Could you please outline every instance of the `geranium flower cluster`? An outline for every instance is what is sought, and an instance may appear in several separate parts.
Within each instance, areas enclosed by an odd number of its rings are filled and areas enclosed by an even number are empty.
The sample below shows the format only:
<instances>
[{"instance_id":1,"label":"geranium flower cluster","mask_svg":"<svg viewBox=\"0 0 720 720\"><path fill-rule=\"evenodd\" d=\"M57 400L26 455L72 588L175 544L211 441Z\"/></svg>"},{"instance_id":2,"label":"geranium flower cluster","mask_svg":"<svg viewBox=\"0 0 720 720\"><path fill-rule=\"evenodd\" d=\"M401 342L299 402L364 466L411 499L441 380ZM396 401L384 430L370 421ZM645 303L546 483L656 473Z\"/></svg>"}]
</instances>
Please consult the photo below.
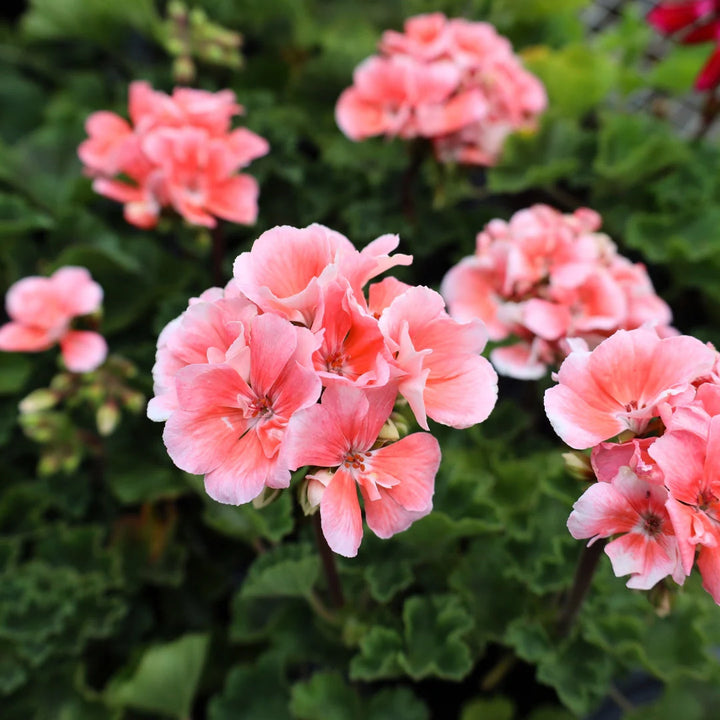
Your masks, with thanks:
<instances>
[{"instance_id":1,"label":"geranium flower cluster","mask_svg":"<svg viewBox=\"0 0 720 720\"><path fill-rule=\"evenodd\" d=\"M629 331L620 330L591 351L577 349L566 358L557 375L558 384L545 392L545 410L557 434L573 449L591 449L591 465L597 479L575 504L567 525L573 537L595 539L616 536L605 548L617 576L629 575L628 588L649 589L668 575L681 585L691 571L696 558L705 588L720 605L720 355L711 347L690 336L660 337L652 327L644 327Z\"/></svg>"},{"instance_id":2,"label":"geranium flower cluster","mask_svg":"<svg viewBox=\"0 0 720 720\"><path fill-rule=\"evenodd\" d=\"M441 13L430 13L406 19L403 33L389 30L384 33L379 46L380 54L369 57L355 69L353 85L342 93L336 107L337 123L346 136L355 141L378 135L431 139L439 160L468 164L491 165L496 162L508 135L519 130L535 128L537 118L547 105L546 93L540 81L523 67L507 39L499 35L491 24L461 19L448 19Z\"/></svg>"},{"instance_id":3,"label":"geranium flower cluster","mask_svg":"<svg viewBox=\"0 0 720 720\"><path fill-rule=\"evenodd\" d=\"M46 350L59 343L66 368L72 372L90 372L103 364L107 354L107 346L103 337L95 331L72 329L71 324L74 318L95 313L100 309L103 297L103 291L99 284L92 280L90 273L83 267L67 266L59 269L49 277L32 276L21 279L12 285L7 292L5 303L10 322L0 326L0 350L16 352L37 352Z\"/></svg>"},{"instance_id":4,"label":"geranium flower cluster","mask_svg":"<svg viewBox=\"0 0 720 720\"><path fill-rule=\"evenodd\" d=\"M398 236L382 235L359 252L345 236L318 224L301 229L284 226L267 231L234 262L234 277L224 289L212 288L190 302L188 309L161 332L154 371L155 395L147 408L150 419L166 422L163 439L174 463L186 471L204 475L207 494L222 503L246 504L268 488L288 488L293 470L309 465L307 499L320 508L322 530L332 550L354 557L362 539L362 523L358 492L362 495L368 527L380 537L390 537L430 511L441 449L430 432L417 432L401 438L390 418L399 395L407 402L422 429L428 430L427 418L459 429L485 420L496 402L497 377L488 361L480 356L487 337L479 319L461 324L448 316L441 295L425 287L412 287L390 277L365 287L369 281L390 268L411 263L411 256L389 253L397 247Z\"/></svg>"},{"instance_id":5,"label":"geranium flower cluster","mask_svg":"<svg viewBox=\"0 0 720 720\"><path fill-rule=\"evenodd\" d=\"M490 339L497 341L518 337L516 342L494 349L489 357L500 374L522 379L537 379L546 374L548 366L556 366L570 351L569 339L580 338L591 348L619 329L633 329L647 322L655 323L663 334L672 334L670 308L656 294L644 265L632 262L617 253L616 247L607 235L598 232L602 220L596 212L583 207L570 214L563 214L549 206L536 205L513 214L509 221L492 220L477 237L475 254L463 259L446 274L441 289L452 316L461 321L479 317L486 324Z\"/></svg>"},{"instance_id":6,"label":"geranium flower cluster","mask_svg":"<svg viewBox=\"0 0 720 720\"><path fill-rule=\"evenodd\" d=\"M86 127L89 138L79 145L78 153L87 173L94 178L93 187L96 192L124 204L124 216L128 222L142 228L156 227L162 207L171 206L191 224L214 228L217 217L241 224L253 224L257 216L258 183L254 178L237 171L269 151L268 143L260 136L244 128L231 129L231 117L243 112L232 91L225 90L215 93L189 88L175 88L171 96L155 90L145 81L135 81L129 87L129 122L110 111L100 111L88 116Z\"/></svg>"}]
</instances>

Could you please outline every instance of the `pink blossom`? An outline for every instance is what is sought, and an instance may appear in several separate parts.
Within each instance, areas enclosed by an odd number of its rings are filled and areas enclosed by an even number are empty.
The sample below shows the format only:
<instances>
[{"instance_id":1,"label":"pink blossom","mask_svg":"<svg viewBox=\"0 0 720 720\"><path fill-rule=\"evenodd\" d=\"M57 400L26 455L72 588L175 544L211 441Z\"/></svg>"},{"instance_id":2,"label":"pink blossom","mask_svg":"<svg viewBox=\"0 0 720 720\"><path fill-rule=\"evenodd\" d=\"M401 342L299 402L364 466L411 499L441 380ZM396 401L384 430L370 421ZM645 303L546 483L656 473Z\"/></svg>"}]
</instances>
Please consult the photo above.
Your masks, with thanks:
<instances>
[{"instance_id":1,"label":"pink blossom","mask_svg":"<svg viewBox=\"0 0 720 720\"><path fill-rule=\"evenodd\" d=\"M698 340L689 336L659 337L653 329L643 327L630 331L619 330L591 351L576 351L571 353L562 364L557 376L558 384L545 392L545 411L556 433L571 447L578 449L587 448L627 430L637 434L643 432L652 418L659 415L663 406L679 405L692 399L695 393L693 381L710 370L715 360L713 351Z\"/></svg>"},{"instance_id":2,"label":"pink blossom","mask_svg":"<svg viewBox=\"0 0 720 720\"><path fill-rule=\"evenodd\" d=\"M568 528L575 539L591 538L590 542L617 534L621 535L606 546L605 551L611 560L616 576L631 575L626 586L638 589L649 589L665 576L672 575L676 582L682 584L687 573L683 571L674 530L665 505L668 493L663 486L642 481L628 466L622 466L611 481L594 483L574 505L568 521Z\"/></svg>"},{"instance_id":3,"label":"pink blossom","mask_svg":"<svg viewBox=\"0 0 720 720\"><path fill-rule=\"evenodd\" d=\"M175 380L178 371L188 365L225 362L228 349L239 339L243 338L248 323L257 313L257 307L243 296L228 297L221 288L212 288L197 298L192 298L187 309L177 318L169 323L160 334L157 345L156 361L153 368L154 394L148 405L148 417L155 421L165 421L177 407Z\"/></svg>"},{"instance_id":4,"label":"pink blossom","mask_svg":"<svg viewBox=\"0 0 720 720\"><path fill-rule=\"evenodd\" d=\"M671 319L670 309L655 293L644 266L632 263L618 254L614 243L598 230L601 223L600 215L584 207L571 214L563 214L548 206L536 205L515 213L509 221L492 220L477 237L475 254L462 260L448 272L442 283L442 290L452 316L461 321L479 317L486 325L491 339L498 340L514 337L516 343L492 350L491 359L500 373L523 379L543 377L547 367L558 364L567 354L569 339L581 339L593 348L618 329L633 329L645 323L657 324L659 334L667 335L676 332L667 326Z\"/></svg>"},{"instance_id":5,"label":"pink blossom","mask_svg":"<svg viewBox=\"0 0 720 720\"><path fill-rule=\"evenodd\" d=\"M65 366L72 372L90 372L103 363L107 354L107 346L103 337L96 332L71 329L71 323L74 318L95 313L101 306L103 295L102 288L92 279L88 271L81 267L68 266L59 269L49 277L34 276L23 278L10 287L6 296L6 309L11 321L0 327L0 350L22 352L34 352L46 350L59 342Z\"/></svg>"},{"instance_id":6,"label":"pink blossom","mask_svg":"<svg viewBox=\"0 0 720 720\"><path fill-rule=\"evenodd\" d=\"M321 523L323 532L332 550L348 557L356 556L362 537L362 518L357 492L358 485L364 500L366 519L371 530L380 537L386 538L404 530L417 519L431 511L435 475L439 467L440 451L437 440L427 433L414 433L392 444L375 447L381 428L390 415L397 391L393 386L365 390L345 385L333 385L325 389L321 403L294 414L288 430L287 453L291 469L306 465L337 469L329 480L327 475L323 476L324 489L319 488Z\"/></svg>"},{"instance_id":7,"label":"pink blossom","mask_svg":"<svg viewBox=\"0 0 720 720\"><path fill-rule=\"evenodd\" d=\"M171 96L155 90L145 81L131 83L129 94L130 123L111 112L100 111L90 115L85 125L90 137L79 146L78 153L88 174L94 177L93 188L99 193L124 204L124 214L127 221L142 228L154 227L163 208L170 205L190 223L214 227L217 217L244 224L254 224L257 214L258 185L253 177L237 172L254 159L266 154L269 148L265 139L245 129L230 130L232 117L242 111L231 90L215 93L187 88L176 88Z\"/></svg>"},{"instance_id":8,"label":"pink blossom","mask_svg":"<svg viewBox=\"0 0 720 720\"><path fill-rule=\"evenodd\" d=\"M274 315L260 315L249 320L223 363L187 365L176 373L178 408L168 417L163 436L169 454L177 466L188 472L205 475L205 487L210 496L222 503L240 504L250 501L266 487L281 488L290 485L290 464L285 455L284 441L288 421L295 412L316 403L321 389L320 381L312 366L311 356L317 346L316 338L306 329L296 327L284 319Z\"/></svg>"},{"instance_id":9,"label":"pink blossom","mask_svg":"<svg viewBox=\"0 0 720 720\"><path fill-rule=\"evenodd\" d=\"M483 324L476 320L459 324L445 312L444 302L439 294L425 287L413 287L395 298L380 316L380 327L395 355L395 361L403 373L399 380L399 391L408 401L420 426L427 430L427 416L443 424L458 428L465 428L485 420L494 406L497 398L497 376L488 361L479 354L485 346L487 336Z\"/></svg>"},{"instance_id":10,"label":"pink blossom","mask_svg":"<svg viewBox=\"0 0 720 720\"><path fill-rule=\"evenodd\" d=\"M535 128L539 114L546 108L547 100L542 83L522 67L509 42L487 23L448 19L441 13L431 13L406 19L403 33L389 30L384 33L379 46L380 54L366 59L355 69L353 85L341 94L336 107L336 119L340 128L350 139L359 140L375 135L398 136L405 138L423 137L432 140L437 158L443 161L488 165L496 163L508 135L519 130Z\"/></svg>"}]
</instances>

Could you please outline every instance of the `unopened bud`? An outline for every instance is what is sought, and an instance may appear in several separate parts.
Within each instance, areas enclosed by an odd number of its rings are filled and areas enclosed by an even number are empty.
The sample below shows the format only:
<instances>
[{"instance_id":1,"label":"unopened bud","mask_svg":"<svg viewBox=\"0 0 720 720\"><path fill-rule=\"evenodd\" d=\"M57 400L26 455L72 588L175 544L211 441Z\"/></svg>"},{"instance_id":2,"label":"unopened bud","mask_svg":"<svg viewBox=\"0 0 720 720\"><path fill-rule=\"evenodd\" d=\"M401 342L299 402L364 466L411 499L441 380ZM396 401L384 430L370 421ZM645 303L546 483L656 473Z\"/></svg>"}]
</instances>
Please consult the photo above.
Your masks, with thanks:
<instances>
[{"instance_id":1,"label":"unopened bud","mask_svg":"<svg viewBox=\"0 0 720 720\"><path fill-rule=\"evenodd\" d=\"M165 48L168 53L173 56L180 56L187 52L187 43L178 37L174 36L170 36L165 41Z\"/></svg>"},{"instance_id":2,"label":"unopened bud","mask_svg":"<svg viewBox=\"0 0 720 720\"><path fill-rule=\"evenodd\" d=\"M314 473L306 475L305 479L299 489L299 501L303 511L306 516L313 515L319 508L322 496L327 486L332 479L334 474L332 471L325 469L318 469Z\"/></svg>"},{"instance_id":3,"label":"unopened bud","mask_svg":"<svg viewBox=\"0 0 720 720\"><path fill-rule=\"evenodd\" d=\"M260 509L272 503L280 495L280 490L275 488L265 487L261 493L251 501L253 505L256 509Z\"/></svg>"},{"instance_id":4,"label":"unopened bud","mask_svg":"<svg viewBox=\"0 0 720 720\"><path fill-rule=\"evenodd\" d=\"M75 384L75 379L68 373L63 372L53 377L49 387L59 393L66 393L72 389Z\"/></svg>"},{"instance_id":5,"label":"unopened bud","mask_svg":"<svg viewBox=\"0 0 720 720\"><path fill-rule=\"evenodd\" d=\"M27 413L20 416L19 421L25 435L36 442L41 443L47 443L60 436L62 424L67 421L60 413L43 411Z\"/></svg>"},{"instance_id":6,"label":"unopened bud","mask_svg":"<svg viewBox=\"0 0 720 720\"><path fill-rule=\"evenodd\" d=\"M96 424L99 434L105 437L111 435L118 426L121 416L120 411L115 402L109 401L103 404L97 409L96 416Z\"/></svg>"},{"instance_id":7,"label":"unopened bud","mask_svg":"<svg viewBox=\"0 0 720 720\"><path fill-rule=\"evenodd\" d=\"M43 388L34 391L20 401L19 406L20 413L24 414L37 412L49 409L55 406L60 399L58 393L52 391L51 389Z\"/></svg>"},{"instance_id":8,"label":"unopened bud","mask_svg":"<svg viewBox=\"0 0 720 720\"><path fill-rule=\"evenodd\" d=\"M199 27L205 25L208 20L207 15L203 9L199 8L194 8L189 12L189 17L191 26L195 27Z\"/></svg>"},{"instance_id":9,"label":"unopened bud","mask_svg":"<svg viewBox=\"0 0 720 720\"><path fill-rule=\"evenodd\" d=\"M409 424L407 420L404 415L398 412L392 412L390 416L389 420L393 422L397 430L400 437L404 437L408 434L410 429Z\"/></svg>"},{"instance_id":10,"label":"unopened bud","mask_svg":"<svg viewBox=\"0 0 720 720\"><path fill-rule=\"evenodd\" d=\"M394 442L400 439L400 434L396 425L391 418L389 418L382 427L378 436L378 442L385 443Z\"/></svg>"},{"instance_id":11,"label":"unopened bud","mask_svg":"<svg viewBox=\"0 0 720 720\"><path fill-rule=\"evenodd\" d=\"M590 456L578 451L573 451L562 454L565 464L566 469L571 476L576 479L582 481L593 481L595 477L590 460Z\"/></svg>"},{"instance_id":12,"label":"unopened bud","mask_svg":"<svg viewBox=\"0 0 720 720\"><path fill-rule=\"evenodd\" d=\"M125 408L132 413L138 413L144 410L146 403L146 398L142 393L134 391L128 391L123 396L122 400Z\"/></svg>"},{"instance_id":13,"label":"unopened bud","mask_svg":"<svg viewBox=\"0 0 720 720\"><path fill-rule=\"evenodd\" d=\"M186 20L187 13L187 9L184 3L177 0L172 0L168 3L167 10L168 17L176 21L182 21Z\"/></svg>"},{"instance_id":14,"label":"unopened bud","mask_svg":"<svg viewBox=\"0 0 720 720\"><path fill-rule=\"evenodd\" d=\"M225 56L225 50L216 44L207 44L202 47L202 58L206 61L217 64L221 64Z\"/></svg>"},{"instance_id":15,"label":"unopened bud","mask_svg":"<svg viewBox=\"0 0 720 720\"><path fill-rule=\"evenodd\" d=\"M196 70L195 66L191 58L187 56L180 56L175 59L173 63L173 77L176 82L184 84L188 84L194 81Z\"/></svg>"}]
</instances>

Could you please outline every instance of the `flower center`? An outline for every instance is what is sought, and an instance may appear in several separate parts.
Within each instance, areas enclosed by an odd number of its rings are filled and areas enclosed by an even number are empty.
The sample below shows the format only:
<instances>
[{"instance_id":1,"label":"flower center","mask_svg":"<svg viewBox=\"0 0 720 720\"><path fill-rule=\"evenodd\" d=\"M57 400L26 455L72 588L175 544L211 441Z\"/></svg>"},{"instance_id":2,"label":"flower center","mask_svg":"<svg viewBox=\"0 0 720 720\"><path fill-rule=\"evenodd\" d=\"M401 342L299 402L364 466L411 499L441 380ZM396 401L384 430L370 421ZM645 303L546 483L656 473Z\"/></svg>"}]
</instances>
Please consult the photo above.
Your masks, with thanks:
<instances>
[{"instance_id":1,"label":"flower center","mask_svg":"<svg viewBox=\"0 0 720 720\"><path fill-rule=\"evenodd\" d=\"M256 398L249 406L250 417L265 416L273 413L272 402L268 395Z\"/></svg>"},{"instance_id":2,"label":"flower center","mask_svg":"<svg viewBox=\"0 0 720 720\"><path fill-rule=\"evenodd\" d=\"M326 366L328 371L339 375L343 375L343 369L345 362L345 356L340 349L326 355Z\"/></svg>"},{"instance_id":3,"label":"flower center","mask_svg":"<svg viewBox=\"0 0 720 720\"><path fill-rule=\"evenodd\" d=\"M370 453L366 452L365 453L361 452L350 451L343 459L343 464L346 469L354 469L362 471L365 471L365 463L366 458L370 457Z\"/></svg>"},{"instance_id":4,"label":"flower center","mask_svg":"<svg viewBox=\"0 0 720 720\"><path fill-rule=\"evenodd\" d=\"M656 537L662 533L663 522L662 518L652 513L643 516L643 531L648 535L652 537Z\"/></svg>"}]
</instances>

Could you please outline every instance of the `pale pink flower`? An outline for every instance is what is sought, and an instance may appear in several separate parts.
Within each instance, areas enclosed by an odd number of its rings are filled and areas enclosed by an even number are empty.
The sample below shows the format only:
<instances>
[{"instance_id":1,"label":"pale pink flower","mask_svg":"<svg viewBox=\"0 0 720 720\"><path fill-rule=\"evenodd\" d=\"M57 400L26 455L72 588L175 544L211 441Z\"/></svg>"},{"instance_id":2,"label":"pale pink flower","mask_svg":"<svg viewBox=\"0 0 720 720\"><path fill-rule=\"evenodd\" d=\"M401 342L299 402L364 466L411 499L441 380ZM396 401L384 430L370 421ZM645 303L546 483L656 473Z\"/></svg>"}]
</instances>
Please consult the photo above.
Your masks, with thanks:
<instances>
[{"instance_id":1,"label":"pale pink flower","mask_svg":"<svg viewBox=\"0 0 720 720\"><path fill-rule=\"evenodd\" d=\"M144 80L131 83L129 94L130 123L111 112L102 111L92 114L85 124L90 137L79 146L78 153L85 166L86 173L94 177L93 187L96 192L124 204L124 216L129 223L148 229L155 226L163 208L171 205L190 223L213 227L217 217L244 224L254 224L257 214L258 184L251 176L236 172L251 161L268 153L269 146L263 138L245 129L230 130L231 118L243 110L230 90L215 93L187 88L176 88L171 96L153 89Z\"/></svg>"},{"instance_id":2,"label":"pale pink flower","mask_svg":"<svg viewBox=\"0 0 720 720\"><path fill-rule=\"evenodd\" d=\"M546 108L547 100L542 83L523 68L507 40L499 35L490 24L461 20L449 20L441 13L431 13L406 19L404 33L389 30L384 33L379 46L380 54L366 59L355 69L353 85L341 94L336 107L336 119L340 128L350 139L359 140L375 135L398 136L405 138L423 137L432 140L437 157L442 161L489 165L496 163L508 134L519 130L535 128L538 115Z\"/></svg>"},{"instance_id":3,"label":"pale pink flower","mask_svg":"<svg viewBox=\"0 0 720 720\"><path fill-rule=\"evenodd\" d=\"M665 484L669 492L667 508L678 538L685 573L690 573L695 557L695 551L699 550L697 560L705 588L713 597L716 603L720 603L720 416L706 415L703 424L695 423L695 432L683 428L677 430L671 429L656 441L649 451L663 472Z\"/></svg>"},{"instance_id":4,"label":"pale pink flower","mask_svg":"<svg viewBox=\"0 0 720 720\"><path fill-rule=\"evenodd\" d=\"M95 332L70 329L73 318L94 313L100 308L103 296L102 288L91 277L88 271L81 267L68 266L59 269L49 277L34 276L21 279L10 287L6 296L6 309L11 321L0 327L0 350L20 352L34 352L46 350L59 342L65 366L72 372L90 372L103 363L107 354L107 346L103 337Z\"/></svg>"},{"instance_id":5,"label":"pale pink flower","mask_svg":"<svg viewBox=\"0 0 720 720\"><path fill-rule=\"evenodd\" d=\"M488 361L480 355L488 337L481 322L458 323L446 313L443 299L439 294L425 287L413 287L396 297L382 312L379 323L394 355L396 364L404 374L399 377L399 391L408 401L420 426L427 429L427 416L443 424L458 428L465 428L485 420L493 408L497 399L497 375Z\"/></svg>"},{"instance_id":6,"label":"pale pink flower","mask_svg":"<svg viewBox=\"0 0 720 720\"><path fill-rule=\"evenodd\" d=\"M611 480L593 484L574 505L568 521L568 528L575 539L591 538L589 545L597 539L621 534L606 546L605 551L611 560L616 576L631 574L626 586L637 589L649 589L669 574L681 585L689 571L683 571L673 526L665 506L668 494L663 486L641 480L629 466L621 466Z\"/></svg>"},{"instance_id":7,"label":"pale pink flower","mask_svg":"<svg viewBox=\"0 0 720 720\"><path fill-rule=\"evenodd\" d=\"M574 351L565 359L557 375L558 384L545 392L545 411L557 434L571 447L578 449L587 448L627 430L637 434L643 432L652 418L660 414L663 407L686 403L694 397L693 381L710 370L715 360L714 352L698 340L689 336L659 337L652 328L644 327L629 331L619 330L591 351Z\"/></svg>"},{"instance_id":8,"label":"pale pink flower","mask_svg":"<svg viewBox=\"0 0 720 720\"><path fill-rule=\"evenodd\" d=\"M440 462L440 449L436 439L427 433L416 433L388 445L374 447L381 429L389 416L395 400L396 390L393 386L366 390L344 385L332 385L324 391L321 403L296 413L291 419L287 439L287 453L291 470L306 465L337 469L330 479L325 474L319 482L324 488L315 487L315 499L319 498L322 530L331 550L348 557L356 556L362 537L362 518L357 492L359 488L364 500L366 520L371 530L380 537L386 538L404 530L416 520L431 512L435 478Z\"/></svg>"},{"instance_id":9,"label":"pale pink flower","mask_svg":"<svg viewBox=\"0 0 720 720\"><path fill-rule=\"evenodd\" d=\"M581 339L592 348L618 329L632 329L646 323L656 324L660 335L669 335L677 332L668 326L671 316L669 308L655 293L644 266L632 263L618 254L615 244L599 230L601 217L590 209L582 208L566 215L546 205L537 205L515 213L509 221L492 220L477 237L475 254L462 260L448 272L442 283L442 290L452 316L461 321L478 317L486 324L491 340L502 340L515 336L517 343L493 350L490 357L500 373L523 379L543 377L548 366L556 365L566 356L568 340Z\"/></svg>"},{"instance_id":10,"label":"pale pink flower","mask_svg":"<svg viewBox=\"0 0 720 720\"><path fill-rule=\"evenodd\" d=\"M163 436L169 454L177 466L188 472L205 475L206 492L217 501L230 504L240 504L253 500L265 487L286 488L290 481L290 466L284 447L287 424L294 413L316 403L321 390L320 380L312 367L312 354L317 347L317 339L307 329L296 327L281 317L267 314L252 317L228 353L224 363L188 365L177 372L175 378L178 406L167 420Z\"/></svg>"},{"instance_id":11,"label":"pale pink flower","mask_svg":"<svg viewBox=\"0 0 720 720\"><path fill-rule=\"evenodd\" d=\"M389 255L397 246L399 239L393 235L380 236L359 253L345 236L319 224L314 224L302 229L286 226L276 227L262 234L254 243L251 251L240 254L234 264L234 285L264 311L278 313L292 321L311 326L319 305L321 288L337 278L346 278L358 301L363 303L362 288L372 278L394 266L411 264L412 257L404 254Z\"/></svg>"},{"instance_id":12,"label":"pale pink flower","mask_svg":"<svg viewBox=\"0 0 720 720\"><path fill-rule=\"evenodd\" d=\"M247 324L257 313L256 305L243 296L228 297L221 288L212 288L197 298L192 298L187 309L163 329L158 339L156 361L152 371L154 383L154 396L148 404L147 413L150 420L165 421L177 407L175 380L178 371L190 364L225 363L227 351L239 338L243 338Z\"/></svg>"}]
</instances>

